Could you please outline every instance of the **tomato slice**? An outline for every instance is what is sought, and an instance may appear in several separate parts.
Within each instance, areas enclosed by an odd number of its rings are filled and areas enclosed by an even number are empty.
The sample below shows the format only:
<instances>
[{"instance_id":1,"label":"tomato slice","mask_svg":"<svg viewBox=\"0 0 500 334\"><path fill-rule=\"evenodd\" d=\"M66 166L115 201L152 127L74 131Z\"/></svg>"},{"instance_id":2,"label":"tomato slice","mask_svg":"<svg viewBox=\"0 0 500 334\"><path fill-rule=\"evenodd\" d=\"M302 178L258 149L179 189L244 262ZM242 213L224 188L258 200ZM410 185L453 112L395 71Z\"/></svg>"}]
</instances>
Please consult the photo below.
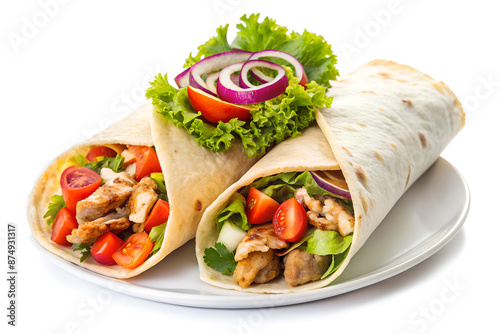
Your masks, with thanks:
<instances>
[{"instance_id":1,"label":"tomato slice","mask_svg":"<svg viewBox=\"0 0 500 334\"><path fill-rule=\"evenodd\" d=\"M140 233L136 233L132 235L125 241L121 247L112 254L112 258L116 261L117 264L125 268L132 269L137 267L144 262L147 258L153 247L153 243L146 232L142 232Z\"/></svg>"},{"instance_id":2,"label":"tomato slice","mask_svg":"<svg viewBox=\"0 0 500 334\"><path fill-rule=\"evenodd\" d=\"M146 146L139 146L131 145L128 150L135 156L136 162L136 178L138 182L144 177L149 177L153 173L161 173L161 168L158 157L154 148Z\"/></svg>"},{"instance_id":3,"label":"tomato slice","mask_svg":"<svg viewBox=\"0 0 500 334\"><path fill-rule=\"evenodd\" d=\"M276 236L285 241L292 242L296 242L300 240L306 232L308 223L307 214L303 206L294 198L290 198L280 205L273 218L273 226Z\"/></svg>"},{"instance_id":4,"label":"tomato slice","mask_svg":"<svg viewBox=\"0 0 500 334\"><path fill-rule=\"evenodd\" d=\"M246 202L245 213L250 224L261 224L272 220L274 215L280 204L276 201L255 188L251 186Z\"/></svg>"},{"instance_id":5,"label":"tomato slice","mask_svg":"<svg viewBox=\"0 0 500 334\"><path fill-rule=\"evenodd\" d=\"M86 156L87 161L96 161L98 157L116 157L117 153L116 151L108 147L104 146L92 146Z\"/></svg>"},{"instance_id":6,"label":"tomato slice","mask_svg":"<svg viewBox=\"0 0 500 334\"><path fill-rule=\"evenodd\" d=\"M112 232L108 231L97 239L97 241L92 245L91 249L91 253L95 260L101 264L106 265L113 265L117 263L112 257L113 253L119 249L124 243L117 235Z\"/></svg>"},{"instance_id":7,"label":"tomato slice","mask_svg":"<svg viewBox=\"0 0 500 334\"><path fill-rule=\"evenodd\" d=\"M224 122L228 122L230 119L237 118L242 121L247 121L251 119L251 115L250 111L256 108L250 105L237 105L223 101L216 97L188 85L187 90L189 99L194 109L201 112L203 117L209 121L216 124L220 121Z\"/></svg>"},{"instance_id":8,"label":"tomato slice","mask_svg":"<svg viewBox=\"0 0 500 334\"><path fill-rule=\"evenodd\" d=\"M170 210L168 202L161 199L158 199L151 211L144 224L145 231L149 234L153 227L160 225L164 223L168 220Z\"/></svg>"},{"instance_id":9,"label":"tomato slice","mask_svg":"<svg viewBox=\"0 0 500 334\"><path fill-rule=\"evenodd\" d=\"M71 234L72 230L78 228L78 224L75 216L67 207L63 207L57 214L52 225L51 240L63 246L71 246L71 242L67 241L66 236Z\"/></svg>"},{"instance_id":10,"label":"tomato slice","mask_svg":"<svg viewBox=\"0 0 500 334\"><path fill-rule=\"evenodd\" d=\"M99 174L85 167L72 166L65 169L62 174L60 180L60 184L62 191L62 195L69 210L74 214L76 213L76 203L90 196L101 184L101 178Z\"/></svg>"}]
</instances>

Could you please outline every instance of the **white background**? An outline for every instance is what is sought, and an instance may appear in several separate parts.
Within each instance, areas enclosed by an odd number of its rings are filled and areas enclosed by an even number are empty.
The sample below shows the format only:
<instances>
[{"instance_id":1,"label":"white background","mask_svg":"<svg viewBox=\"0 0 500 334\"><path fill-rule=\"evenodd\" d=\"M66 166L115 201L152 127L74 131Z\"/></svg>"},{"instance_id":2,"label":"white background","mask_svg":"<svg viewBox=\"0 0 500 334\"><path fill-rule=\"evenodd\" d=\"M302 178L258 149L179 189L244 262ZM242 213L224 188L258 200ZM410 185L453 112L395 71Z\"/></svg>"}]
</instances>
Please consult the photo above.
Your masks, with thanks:
<instances>
[{"instance_id":1,"label":"white background","mask_svg":"<svg viewBox=\"0 0 500 334\"><path fill-rule=\"evenodd\" d=\"M500 28L498 12L489 0L461 1L404 0L350 1L244 1L240 0L170 1L85 1L28 0L3 2L0 6L0 51L1 172L0 203L1 269L6 277L6 224L16 224L18 242L17 327L7 326L7 278L1 278L1 326L9 332L64 333L131 332L174 331L212 333L322 332L343 333L440 333L489 332L498 327L498 302L500 291L497 272L499 248L500 222L496 214L498 206L498 136L500 79L498 35ZM225 23L235 24L241 15L259 12L296 31L308 30L323 35L337 53L339 73L345 74L373 58L384 58L410 65L446 83L460 99L467 114L467 126L441 154L463 174L470 187L472 198L470 213L462 231L444 248L426 261L395 277L369 287L340 296L306 304L260 311L199 309L152 302L108 291L62 271L36 250L29 239L26 215L27 196L40 172L57 155L123 117L145 101L143 93L148 81L159 72L169 73L170 80L181 71L184 60L199 45L215 34L215 29ZM450 281L459 287L451 301L442 297ZM92 310L90 303L104 294L108 299ZM81 308L96 311L82 315ZM425 321L414 322L416 315Z\"/></svg>"}]
</instances>

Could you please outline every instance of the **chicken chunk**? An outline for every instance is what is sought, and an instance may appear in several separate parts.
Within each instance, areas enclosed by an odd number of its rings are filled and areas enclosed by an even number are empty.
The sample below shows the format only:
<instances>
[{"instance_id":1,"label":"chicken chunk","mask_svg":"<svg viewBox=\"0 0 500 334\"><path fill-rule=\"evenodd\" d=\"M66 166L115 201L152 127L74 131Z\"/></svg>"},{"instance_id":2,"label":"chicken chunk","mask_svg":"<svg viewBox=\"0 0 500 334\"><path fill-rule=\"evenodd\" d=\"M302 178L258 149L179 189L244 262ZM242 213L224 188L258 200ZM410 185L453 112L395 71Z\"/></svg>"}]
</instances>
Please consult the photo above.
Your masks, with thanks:
<instances>
[{"instance_id":1,"label":"chicken chunk","mask_svg":"<svg viewBox=\"0 0 500 334\"><path fill-rule=\"evenodd\" d=\"M123 172L118 174L115 178L105 183L102 187L98 188L95 192L85 199L78 202L76 208L76 217L79 224L86 222L92 221L105 215L116 208L121 206L129 198L133 191L134 187L137 183L128 173Z\"/></svg>"},{"instance_id":2,"label":"chicken chunk","mask_svg":"<svg viewBox=\"0 0 500 334\"><path fill-rule=\"evenodd\" d=\"M331 196L317 196L313 197L309 196L305 187L303 187L295 192L295 198L308 210L307 215L309 219L309 223L322 230L338 231L343 237L353 232L354 228L354 216L339 203L338 200Z\"/></svg>"},{"instance_id":3,"label":"chicken chunk","mask_svg":"<svg viewBox=\"0 0 500 334\"><path fill-rule=\"evenodd\" d=\"M250 253L255 252L266 252L271 249L281 249L289 247L289 243L280 239L275 235L274 230L272 223L268 223L252 227L241 241L236 250L235 256L235 260L239 261L247 257Z\"/></svg>"},{"instance_id":4,"label":"chicken chunk","mask_svg":"<svg viewBox=\"0 0 500 334\"><path fill-rule=\"evenodd\" d=\"M66 237L70 243L77 244L86 243L90 245L94 243L100 236L109 231L110 231L116 234L128 228L130 224L129 220L125 214L123 213L114 212L98 219L80 224L78 228L73 230L71 234Z\"/></svg>"},{"instance_id":5,"label":"chicken chunk","mask_svg":"<svg viewBox=\"0 0 500 334\"><path fill-rule=\"evenodd\" d=\"M294 287L309 282L319 280L328 268L331 262L331 255L324 256L311 254L304 250L294 249L284 257L285 268L284 273L285 279L288 285Z\"/></svg>"},{"instance_id":6,"label":"chicken chunk","mask_svg":"<svg viewBox=\"0 0 500 334\"><path fill-rule=\"evenodd\" d=\"M135 186L127 204L127 208L130 210L129 220L135 223L144 223L151 209L157 200L158 196L155 191L157 187L156 182L149 178L145 177Z\"/></svg>"},{"instance_id":7,"label":"chicken chunk","mask_svg":"<svg viewBox=\"0 0 500 334\"><path fill-rule=\"evenodd\" d=\"M238 262L237 266L233 275L233 279L241 288L246 288L254 282L257 283L265 283L277 277L280 273L279 259L270 248L267 252L256 251L251 253L245 258Z\"/></svg>"}]
</instances>

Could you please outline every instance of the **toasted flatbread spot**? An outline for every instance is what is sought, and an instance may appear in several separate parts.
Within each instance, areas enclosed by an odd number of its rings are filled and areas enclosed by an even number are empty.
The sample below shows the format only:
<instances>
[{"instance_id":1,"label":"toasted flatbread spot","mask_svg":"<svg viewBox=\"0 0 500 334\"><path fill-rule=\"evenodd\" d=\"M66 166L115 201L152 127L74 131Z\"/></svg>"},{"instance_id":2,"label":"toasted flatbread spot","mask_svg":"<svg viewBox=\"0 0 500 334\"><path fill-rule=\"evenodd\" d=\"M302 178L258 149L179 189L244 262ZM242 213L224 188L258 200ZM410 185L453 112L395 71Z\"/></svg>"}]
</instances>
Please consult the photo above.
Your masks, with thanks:
<instances>
[{"instance_id":1,"label":"toasted flatbread spot","mask_svg":"<svg viewBox=\"0 0 500 334\"><path fill-rule=\"evenodd\" d=\"M414 106L413 105L411 100L409 99L402 99L402 102L406 104L410 107Z\"/></svg>"},{"instance_id":2,"label":"toasted flatbread spot","mask_svg":"<svg viewBox=\"0 0 500 334\"><path fill-rule=\"evenodd\" d=\"M395 143L391 143L390 145L395 148L397 148L397 145Z\"/></svg>"},{"instance_id":3,"label":"toasted flatbread spot","mask_svg":"<svg viewBox=\"0 0 500 334\"><path fill-rule=\"evenodd\" d=\"M370 207L370 203L367 199L367 198L363 196L361 200L362 201L362 205L365 212L368 211L369 207Z\"/></svg>"},{"instance_id":4,"label":"toasted flatbread spot","mask_svg":"<svg viewBox=\"0 0 500 334\"><path fill-rule=\"evenodd\" d=\"M352 156L351 152L344 146L342 146L342 150L343 150L348 154L351 156Z\"/></svg>"},{"instance_id":5,"label":"toasted flatbread spot","mask_svg":"<svg viewBox=\"0 0 500 334\"><path fill-rule=\"evenodd\" d=\"M377 110L381 111L385 111L385 109L381 107Z\"/></svg>"},{"instance_id":6,"label":"toasted flatbread spot","mask_svg":"<svg viewBox=\"0 0 500 334\"><path fill-rule=\"evenodd\" d=\"M194 207L195 211L201 211L202 207L202 202L200 200L196 200L195 205L194 203Z\"/></svg>"},{"instance_id":7,"label":"toasted flatbread spot","mask_svg":"<svg viewBox=\"0 0 500 334\"><path fill-rule=\"evenodd\" d=\"M405 190L408 185L410 179L411 171L411 165L408 165L408 173L406 181L405 188Z\"/></svg>"},{"instance_id":8,"label":"toasted flatbread spot","mask_svg":"<svg viewBox=\"0 0 500 334\"><path fill-rule=\"evenodd\" d=\"M377 94L373 91L372 90L368 91L360 91L363 93L367 94L371 94L375 95Z\"/></svg>"},{"instance_id":9,"label":"toasted flatbread spot","mask_svg":"<svg viewBox=\"0 0 500 334\"><path fill-rule=\"evenodd\" d=\"M366 127L366 125L361 123L357 123L358 125L362 127Z\"/></svg>"},{"instance_id":10,"label":"toasted flatbread spot","mask_svg":"<svg viewBox=\"0 0 500 334\"><path fill-rule=\"evenodd\" d=\"M382 161L384 161L384 159L383 157L378 151L374 151L374 154L376 158Z\"/></svg>"},{"instance_id":11,"label":"toasted flatbread spot","mask_svg":"<svg viewBox=\"0 0 500 334\"><path fill-rule=\"evenodd\" d=\"M359 167L354 167L355 172L359 180L364 183L367 179L367 177L366 173L362 168L358 166Z\"/></svg>"},{"instance_id":12,"label":"toasted flatbread spot","mask_svg":"<svg viewBox=\"0 0 500 334\"><path fill-rule=\"evenodd\" d=\"M427 140L424 134L425 133L419 132L419 137L423 148L426 148L427 142Z\"/></svg>"},{"instance_id":13,"label":"toasted flatbread spot","mask_svg":"<svg viewBox=\"0 0 500 334\"><path fill-rule=\"evenodd\" d=\"M386 72L383 72L379 73L379 75L380 76L385 79L389 79L390 78L389 74L385 73Z\"/></svg>"}]
</instances>

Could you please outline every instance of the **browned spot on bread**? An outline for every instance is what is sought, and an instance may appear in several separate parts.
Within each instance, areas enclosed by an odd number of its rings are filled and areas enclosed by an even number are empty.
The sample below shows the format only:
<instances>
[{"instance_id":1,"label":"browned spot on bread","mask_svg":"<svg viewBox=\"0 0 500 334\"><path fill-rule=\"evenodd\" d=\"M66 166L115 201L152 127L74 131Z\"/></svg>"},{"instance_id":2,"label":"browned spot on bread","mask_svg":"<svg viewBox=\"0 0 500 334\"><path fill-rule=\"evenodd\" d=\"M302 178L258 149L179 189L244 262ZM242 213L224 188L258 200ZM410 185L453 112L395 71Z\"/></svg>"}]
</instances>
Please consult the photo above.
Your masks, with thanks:
<instances>
[{"instance_id":1,"label":"browned spot on bread","mask_svg":"<svg viewBox=\"0 0 500 334\"><path fill-rule=\"evenodd\" d=\"M344 146L342 146L342 150L343 150L348 154L351 156L352 156L351 152Z\"/></svg>"},{"instance_id":2,"label":"browned spot on bread","mask_svg":"<svg viewBox=\"0 0 500 334\"><path fill-rule=\"evenodd\" d=\"M366 125L361 123L357 123L358 125L362 127L366 127Z\"/></svg>"},{"instance_id":3,"label":"browned spot on bread","mask_svg":"<svg viewBox=\"0 0 500 334\"><path fill-rule=\"evenodd\" d=\"M413 106L412 101L409 99L402 99L402 102L406 104L410 107Z\"/></svg>"},{"instance_id":4,"label":"browned spot on bread","mask_svg":"<svg viewBox=\"0 0 500 334\"><path fill-rule=\"evenodd\" d=\"M201 211L202 207L202 202L200 200L196 200L195 205L194 203L194 207L195 211Z\"/></svg>"},{"instance_id":5,"label":"browned spot on bread","mask_svg":"<svg viewBox=\"0 0 500 334\"><path fill-rule=\"evenodd\" d=\"M371 94L375 95L377 94L373 91L372 90L368 91L360 91L363 93L367 94Z\"/></svg>"},{"instance_id":6,"label":"browned spot on bread","mask_svg":"<svg viewBox=\"0 0 500 334\"><path fill-rule=\"evenodd\" d=\"M367 198L363 196L361 199L363 208L365 212L368 211L370 204L370 203L367 199Z\"/></svg>"},{"instance_id":7,"label":"browned spot on bread","mask_svg":"<svg viewBox=\"0 0 500 334\"><path fill-rule=\"evenodd\" d=\"M419 137L423 148L426 148L427 143L426 138L424 134L425 133L419 132Z\"/></svg>"},{"instance_id":8,"label":"browned spot on bread","mask_svg":"<svg viewBox=\"0 0 500 334\"><path fill-rule=\"evenodd\" d=\"M385 79L389 79L390 76L388 76L390 75L384 72L380 72L382 73L379 73L379 77L380 76Z\"/></svg>"},{"instance_id":9,"label":"browned spot on bread","mask_svg":"<svg viewBox=\"0 0 500 334\"><path fill-rule=\"evenodd\" d=\"M391 143L390 145L395 148L397 148L397 145L395 143Z\"/></svg>"},{"instance_id":10,"label":"browned spot on bread","mask_svg":"<svg viewBox=\"0 0 500 334\"><path fill-rule=\"evenodd\" d=\"M382 161L384 161L384 159L383 157L378 151L374 151L374 154L376 158Z\"/></svg>"},{"instance_id":11,"label":"browned spot on bread","mask_svg":"<svg viewBox=\"0 0 500 334\"><path fill-rule=\"evenodd\" d=\"M411 165L408 165L408 173L406 181L405 188L405 190L408 185L410 179L411 171Z\"/></svg>"},{"instance_id":12,"label":"browned spot on bread","mask_svg":"<svg viewBox=\"0 0 500 334\"><path fill-rule=\"evenodd\" d=\"M385 111L385 109L381 107L377 110L381 111Z\"/></svg>"},{"instance_id":13,"label":"browned spot on bread","mask_svg":"<svg viewBox=\"0 0 500 334\"><path fill-rule=\"evenodd\" d=\"M404 83L409 82L407 80L399 79L396 80L399 82Z\"/></svg>"},{"instance_id":14,"label":"browned spot on bread","mask_svg":"<svg viewBox=\"0 0 500 334\"><path fill-rule=\"evenodd\" d=\"M354 167L355 172L359 180L364 183L367 179L367 177L366 173L362 168L358 166L359 167Z\"/></svg>"}]
</instances>

